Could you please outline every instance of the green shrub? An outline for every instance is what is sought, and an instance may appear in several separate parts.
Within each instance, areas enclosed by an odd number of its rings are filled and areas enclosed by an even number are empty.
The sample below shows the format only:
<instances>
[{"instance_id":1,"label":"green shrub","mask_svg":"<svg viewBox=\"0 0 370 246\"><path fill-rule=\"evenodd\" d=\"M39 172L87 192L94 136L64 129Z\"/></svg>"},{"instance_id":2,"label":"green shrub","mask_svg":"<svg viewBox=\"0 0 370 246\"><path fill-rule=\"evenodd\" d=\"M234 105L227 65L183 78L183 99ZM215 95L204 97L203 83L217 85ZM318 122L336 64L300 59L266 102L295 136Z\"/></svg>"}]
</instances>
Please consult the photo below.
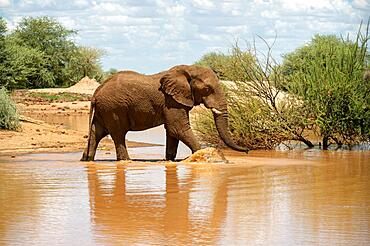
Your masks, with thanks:
<instances>
[{"instance_id":1,"label":"green shrub","mask_svg":"<svg viewBox=\"0 0 370 246\"><path fill-rule=\"evenodd\" d=\"M7 93L6 89L3 86L0 90L0 128L3 129L16 130L19 126L19 116L17 112L16 106Z\"/></svg>"},{"instance_id":2,"label":"green shrub","mask_svg":"<svg viewBox=\"0 0 370 246\"><path fill-rule=\"evenodd\" d=\"M233 81L226 83L226 92L229 108L230 130L236 142L250 148L271 148L288 140L301 141L309 147L314 146L308 137L314 133L322 138L323 149L327 149L330 143L336 143L338 147L345 145L350 147L363 141L370 141L370 99L369 72L365 72L369 65L369 54L367 45L370 39L369 22L363 33L360 25L356 40L340 38L332 35L315 35L311 42L284 56L283 64L278 64L271 54L271 47L263 40L269 50L263 54L256 49L255 45L245 52L235 45L231 54L204 56L213 59L211 64L223 64L220 74L228 74L227 78ZM196 116L195 129L204 141L214 143L219 141L211 115L203 112ZM218 63L213 60L220 59Z\"/></svg>"},{"instance_id":3,"label":"green shrub","mask_svg":"<svg viewBox=\"0 0 370 246\"><path fill-rule=\"evenodd\" d=\"M367 46L370 37L368 33L369 25L365 34L361 33L360 28L355 41L341 38L331 35L326 36L316 35L309 44L299 48L291 53L285 56L283 66L283 71L287 79L284 87L291 93L296 95L302 101L309 113L311 118L317 126L323 143L323 148L327 149L330 143L335 143L339 146L343 145L351 146L360 142L369 140L370 134L370 88L364 72L366 68Z\"/></svg>"},{"instance_id":4,"label":"green shrub","mask_svg":"<svg viewBox=\"0 0 370 246\"><path fill-rule=\"evenodd\" d=\"M227 55L233 63L224 67L226 73L233 82L224 82L224 87L226 98L228 102L229 120L229 128L235 142L242 146L245 146L252 149L272 149L282 142L289 140L296 140L301 141L310 147L314 146L306 137L307 133L306 129L310 122L306 121L305 114L301 112L302 106L296 98L285 94L281 91L277 85L281 84L284 79L278 65L271 55L271 47L267 45L269 51L263 57L253 46L250 50L243 51L236 44L232 50L231 54ZM219 141L218 135L215 129L212 117L209 113L203 112L195 115L194 127L198 134L204 142L215 143Z\"/></svg>"},{"instance_id":5,"label":"green shrub","mask_svg":"<svg viewBox=\"0 0 370 246\"><path fill-rule=\"evenodd\" d=\"M238 102L228 97L229 105L228 109L229 119L229 128L234 140L238 145L247 147L251 149L273 149L280 143L286 140L289 140L289 135L282 131L280 124L278 121L273 120L274 116L266 106L259 99L251 97L247 98L244 102L238 101ZM213 116L210 110L202 108L194 115L194 129L203 142L208 143L216 144L220 142L214 122Z\"/></svg>"}]
</instances>

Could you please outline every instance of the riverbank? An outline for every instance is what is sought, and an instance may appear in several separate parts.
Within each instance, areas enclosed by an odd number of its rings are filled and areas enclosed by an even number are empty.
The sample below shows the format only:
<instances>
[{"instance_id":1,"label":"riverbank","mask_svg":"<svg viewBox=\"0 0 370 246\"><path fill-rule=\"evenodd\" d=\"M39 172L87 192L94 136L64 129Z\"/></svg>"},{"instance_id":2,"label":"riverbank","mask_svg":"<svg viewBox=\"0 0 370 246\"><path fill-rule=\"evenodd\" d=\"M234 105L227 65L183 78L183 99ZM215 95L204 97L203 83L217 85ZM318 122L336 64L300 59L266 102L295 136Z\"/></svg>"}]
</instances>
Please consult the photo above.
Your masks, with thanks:
<instances>
[{"instance_id":1,"label":"riverbank","mask_svg":"<svg viewBox=\"0 0 370 246\"><path fill-rule=\"evenodd\" d=\"M89 113L90 101L91 96L99 84L87 78L83 78L79 83L69 88L32 90L20 90L12 93L12 99L16 102L19 113L21 116L19 131L0 130L0 156L14 156L26 153L83 151L87 143L88 125L88 121L79 123L85 125L84 130L75 130L67 129L63 123L48 123L39 119L58 116L62 117L75 116L79 115L87 117ZM99 145L99 150L114 150L114 143L106 136ZM141 143L139 142L127 141L127 147L136 147L153 146L153 144Z\"/></svg>"},{"instance_id":2,"label":"riverbank","mask_svg":"<svg viewBox=\"0 0 370 246\"><path fill-rule=\"evenodd\" d=\"M54 152L60 152L83 151L87 143L87 132L65 129L63 125L51 124L46 123L43 121L33 119L33 118L22 116L21 125L20 129L16 131L0 130L0 156L14 156L27 153ZM107 150L109 151L114 150L114 145L111 139L105 138L99 144L99 150ZM138 147L153 146L150 144L128 141L127 143L128 147Z\"/></svg>"}]
</instances>

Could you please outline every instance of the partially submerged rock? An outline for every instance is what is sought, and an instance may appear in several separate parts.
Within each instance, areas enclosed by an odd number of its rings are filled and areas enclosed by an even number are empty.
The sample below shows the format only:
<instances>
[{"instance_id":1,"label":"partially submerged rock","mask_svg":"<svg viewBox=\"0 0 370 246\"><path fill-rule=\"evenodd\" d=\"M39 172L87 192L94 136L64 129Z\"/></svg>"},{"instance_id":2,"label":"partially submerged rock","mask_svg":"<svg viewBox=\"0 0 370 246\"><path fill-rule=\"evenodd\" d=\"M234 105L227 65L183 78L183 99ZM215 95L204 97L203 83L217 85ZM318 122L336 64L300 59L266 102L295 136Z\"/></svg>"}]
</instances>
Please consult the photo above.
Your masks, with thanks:
<instances>
[{"instance_id":1,"label":"partially submerged rock","mask_svg":"<svg viewBox=\"0 0 370 246\"><path fill-rule=\"evenodd\" d=\"M209 148L202 149L196 152L183 161L184 162L197 162L216 163L220 163L220 162L224 163L228 163L227 159L225 157L221 151L217 149L212 147L207 147Z\"/></svg>"}]
</instances>

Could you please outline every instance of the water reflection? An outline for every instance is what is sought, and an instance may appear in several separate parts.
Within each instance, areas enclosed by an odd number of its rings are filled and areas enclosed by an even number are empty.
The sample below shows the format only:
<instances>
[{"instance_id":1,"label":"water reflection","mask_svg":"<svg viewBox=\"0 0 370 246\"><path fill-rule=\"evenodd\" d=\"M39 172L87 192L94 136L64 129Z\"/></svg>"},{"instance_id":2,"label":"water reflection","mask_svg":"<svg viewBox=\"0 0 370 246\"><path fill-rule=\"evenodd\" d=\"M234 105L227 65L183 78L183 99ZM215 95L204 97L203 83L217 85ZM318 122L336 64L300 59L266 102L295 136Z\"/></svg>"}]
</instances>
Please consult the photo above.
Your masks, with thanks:
<instances>
[{"instance_id":1,"label":"water reflection","mask_svg":"<svg viewBox=\"0 0 370 246\"><path fill-rule=\"evenodd\" d=\"M45 121L46 123L53 124L63 125L65 129L70 129L79 131L88 133L89 120L89 116L85 114L81 115L80 114L76 115L69 115L47 114L37 114L27 113L26 111L25 115L36 119L39 120Z\"/></svg>"},{"instance_id":2,"label":"water reflection","mask_svg":"<svg viewBox=\"0 0 370 246\"><path fill-rule=\"evenodd\" d=\"M369 153L350 152L342 153L305 153L310 162L297 162L296 156L288 157L280 153L261 153L232 164L189 164L158 162L114 162L107 160L88 164L75 161L81 154L36 154L0 160L0 244L35 245L55 244L66 245L140 245L144 244L157 245L314 245L370 245L370 178ZM270 165L248 165L254 158L259 158ZM278 165L271 165L272 161L283 162ZM269 164L269 155L276 156Z\"/></svg>"},{"instance_id":3,"label":"water reflection","mask_svg":"<svg viewBox=\"0 0 370 246\"><path fill-rule=\"evenodd\" d=\"M361 245L370 241L369 226L370 217L369 168L362 160L354 165L340 161L341 165L272 167L260 166L256 167L216 165L207 166L197 165L184 166L180 165L118 166L109 172L94 165L88 166L89 187L92 206L92 214L99 238L105 244L114 244L119 243L136 244L149 241L154 244L183 245L239 245L248 243L266 245L329 244L346 245L352 242L357 242ZM108 180L107 175L112 176Z\"/></svg>"},{"instance_id":4,"label":"water reflection","mask_svg":"<svg viewBox=\"0 0 370 246\"><path fill-rule=\"evenodd\" d=\"M154 165L150 167L135 166L129 167L120 164L113 170L100 169L95 165L88 165L88 176L92 217L99 237L103 244L135 244L147 242L170 245L182 244L186 245L193 244L212 244L217 241L226 212L226 185L220 187L211 187L213 182L208 183L210 190L204 190L203 181L194 178L203 168L197 168L181 166L171 165ZM208 178L210 173L219 172L218 168L206 169ZM107 178L108 173L115 179Z\"/></svg>"}]
</instances>

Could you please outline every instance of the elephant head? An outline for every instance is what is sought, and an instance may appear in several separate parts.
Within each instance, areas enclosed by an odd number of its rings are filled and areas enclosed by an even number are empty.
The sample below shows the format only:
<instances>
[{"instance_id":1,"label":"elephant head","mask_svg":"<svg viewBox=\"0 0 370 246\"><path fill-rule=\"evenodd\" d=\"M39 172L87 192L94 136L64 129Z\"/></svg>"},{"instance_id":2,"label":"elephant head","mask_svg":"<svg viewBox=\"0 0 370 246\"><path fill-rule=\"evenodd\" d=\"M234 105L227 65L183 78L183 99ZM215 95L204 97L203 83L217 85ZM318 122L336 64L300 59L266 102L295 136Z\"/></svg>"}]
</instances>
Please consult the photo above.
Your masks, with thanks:
<instances>
[{"instance_id":1,"label":"elephant head","mask_svg":"<svg viewBox=\"0 0 370 246\"><path fill-rule=\"evenodd\" d=\"M170 96L178 103L190 108L203 103L206 107L212 110L216 127L221 138L227 146L238 151L248 151L249 149L236 145L232 139L228 129L228 122L227 103L219 81L215 73L211 69L198 66L192 66L180 65L182 66L177 66L169 70L160 80L161 85L160 90L164 93Z\"/></svg>"}]
</instances>

